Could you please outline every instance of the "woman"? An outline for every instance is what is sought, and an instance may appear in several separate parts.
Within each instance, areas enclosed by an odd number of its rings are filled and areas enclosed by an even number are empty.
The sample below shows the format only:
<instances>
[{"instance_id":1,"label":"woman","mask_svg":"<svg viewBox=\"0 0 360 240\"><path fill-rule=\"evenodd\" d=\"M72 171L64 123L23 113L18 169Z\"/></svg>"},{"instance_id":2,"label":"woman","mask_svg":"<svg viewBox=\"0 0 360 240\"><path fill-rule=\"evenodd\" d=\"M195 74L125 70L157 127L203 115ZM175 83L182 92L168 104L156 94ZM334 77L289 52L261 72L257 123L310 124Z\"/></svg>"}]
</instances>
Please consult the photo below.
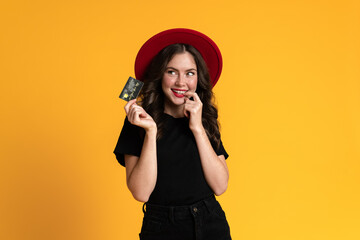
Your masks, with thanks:
<instances>
[{"instance_id":1,"label":"woman","mask_svg":"<svg viewBox=\"0 0 360 240\"><path fill-rule=\"evenodd\" d=\"M212 88L220 76L222 65L222 60L220 52L215 43L205 35L196 31L188 29L172 29L160 33L148 40L141 48L136 59L135 68L136 77L144 82L144 86L141 92L139 104L132 100L125 105L127 117L114 152L120 164L126 167L127 186L136 200L144 202L144 216L140 239L217 239L231 239L229 226L222 208L213 195L223 194L227 187L229 175L225 160L228 156L221 142L217 118L217 111L212 102Z\"/></svg>"}]
</instances>

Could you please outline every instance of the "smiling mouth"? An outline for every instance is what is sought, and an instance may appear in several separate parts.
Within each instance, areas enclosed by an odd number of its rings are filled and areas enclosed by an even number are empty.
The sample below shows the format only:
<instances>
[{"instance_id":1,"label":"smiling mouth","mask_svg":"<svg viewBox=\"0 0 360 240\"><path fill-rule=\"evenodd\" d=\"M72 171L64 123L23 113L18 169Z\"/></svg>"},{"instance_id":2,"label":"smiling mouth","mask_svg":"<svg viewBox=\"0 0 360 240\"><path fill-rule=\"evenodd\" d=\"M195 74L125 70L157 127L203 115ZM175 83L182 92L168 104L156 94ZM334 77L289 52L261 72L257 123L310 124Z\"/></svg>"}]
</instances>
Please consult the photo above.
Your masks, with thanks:
<instances>
[{"instance_id":1,"label":"smiling mouth","mask_svg":"<svg viewBox=\"0 0 360 240\"><path fill-rule=\"evenodd\" d=\"M184 95L188 90L171 89L171 90L175 96L179 98L183 98L185 97Z\"/></svg>"},{"instance_id":2,"label":"smiling mouth","mask_svg":"<svg viewBox=\"0 0 360 240\"><path fill-rule=\"evenodd\" d=\"M178 94L181 94L182 95L186 93L188 91L186 90L179 90L171 89L172 91Z\"/></svg>"}]
</instances>

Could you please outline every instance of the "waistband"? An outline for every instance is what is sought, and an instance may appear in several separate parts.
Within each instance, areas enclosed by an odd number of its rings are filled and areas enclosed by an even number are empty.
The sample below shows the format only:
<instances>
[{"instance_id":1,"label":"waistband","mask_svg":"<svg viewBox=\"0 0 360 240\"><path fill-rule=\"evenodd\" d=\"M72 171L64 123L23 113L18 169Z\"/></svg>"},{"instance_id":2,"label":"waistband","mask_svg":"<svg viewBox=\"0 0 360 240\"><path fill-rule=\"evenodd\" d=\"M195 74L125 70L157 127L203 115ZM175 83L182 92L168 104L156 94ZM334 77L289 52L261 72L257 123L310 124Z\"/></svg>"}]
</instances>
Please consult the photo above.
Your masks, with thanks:
<instances>
[{"instance_id":1,"label":"waistband","mask_svg":"<svg viewBox=\"0 0 360 240\"><path fill-rule=\"evenodd\" d=\"M201 214L205 212L211 212L215 207L219 205L219 204L214 195L213 195L208 198L204 199L200 201L190 205L180 206L166 206L144 203L143 207L143 211L145 215L154 215L160 217L170 217L170 219L174 219L175 218L179 219L183 218L187 218Z\"/></svg>"}]
</instances>

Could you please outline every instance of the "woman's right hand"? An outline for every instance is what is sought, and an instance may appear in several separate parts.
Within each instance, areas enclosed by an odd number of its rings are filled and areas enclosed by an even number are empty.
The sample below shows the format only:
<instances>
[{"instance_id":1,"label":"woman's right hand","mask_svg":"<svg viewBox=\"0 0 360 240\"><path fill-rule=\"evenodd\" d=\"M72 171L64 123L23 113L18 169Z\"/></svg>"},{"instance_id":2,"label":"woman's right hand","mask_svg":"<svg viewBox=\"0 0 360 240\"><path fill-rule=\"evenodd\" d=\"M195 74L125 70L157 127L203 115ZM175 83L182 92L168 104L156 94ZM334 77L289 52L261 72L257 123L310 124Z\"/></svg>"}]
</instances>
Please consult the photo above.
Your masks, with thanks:
<instances>
[{"instance_id":1,"label":"woman's right hand","mask_svg":"<svg viewBox=\"0 0 360 240\"><path fill-rule=\"evenodd\" d=\"M136 104L136 99L133 99L126 104L124 108L128 118L129 122L134 125L144 128L145 131L153 130L157 130L157 127L155 122L151 116L140 106Z\"/></svg>"}]
</instances>

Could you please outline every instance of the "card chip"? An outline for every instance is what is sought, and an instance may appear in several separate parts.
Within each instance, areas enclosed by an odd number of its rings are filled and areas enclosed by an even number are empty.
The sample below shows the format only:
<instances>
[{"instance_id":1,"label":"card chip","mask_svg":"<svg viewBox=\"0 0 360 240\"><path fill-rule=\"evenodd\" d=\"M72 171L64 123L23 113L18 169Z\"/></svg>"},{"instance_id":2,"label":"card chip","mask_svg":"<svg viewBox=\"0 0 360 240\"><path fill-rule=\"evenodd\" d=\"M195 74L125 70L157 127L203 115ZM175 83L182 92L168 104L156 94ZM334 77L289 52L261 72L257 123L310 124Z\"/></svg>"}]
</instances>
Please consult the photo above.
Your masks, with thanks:
<instances>
[{"instance_id":1,"label":"card chip","mask_svg":"<svg viewBox=\"0 0 360 240\"><path fill-rule=\"evenodd\" d=\"M144 84L143 82L131 77L130 76L126 83L124 88L121 93L119 97L120 98L126 101L129 101L136 98L139 94L141 89Z\"/></svg>"}]
</instances>

